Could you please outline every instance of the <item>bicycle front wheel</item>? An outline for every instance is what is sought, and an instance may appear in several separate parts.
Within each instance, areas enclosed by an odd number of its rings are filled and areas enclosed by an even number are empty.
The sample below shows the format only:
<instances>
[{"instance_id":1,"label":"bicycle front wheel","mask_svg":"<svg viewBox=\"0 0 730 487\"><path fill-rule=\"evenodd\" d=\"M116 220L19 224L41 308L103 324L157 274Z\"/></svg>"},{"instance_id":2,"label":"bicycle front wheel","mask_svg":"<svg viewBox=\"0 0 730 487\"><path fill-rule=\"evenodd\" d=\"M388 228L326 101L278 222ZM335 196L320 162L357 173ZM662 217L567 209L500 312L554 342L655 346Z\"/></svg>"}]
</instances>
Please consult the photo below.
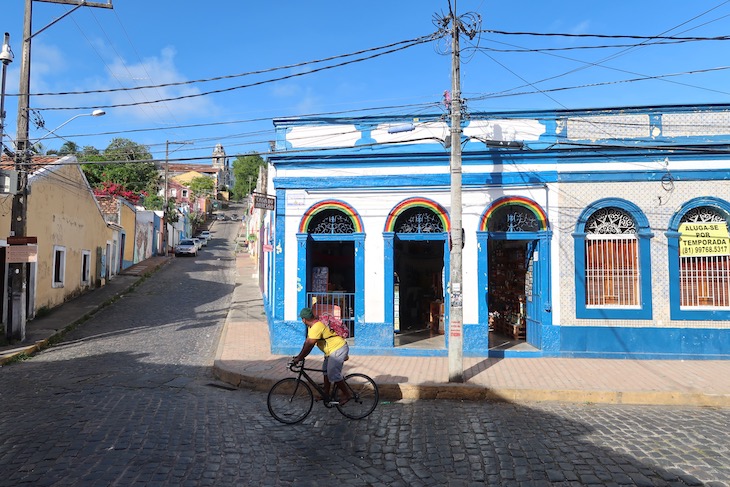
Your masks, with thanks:
<instances>
[{"instance_id":1,"label":"bicycle front wheel","mask_svg":"<svg viewBox=\"0 0 730 487\"><path fill-rule=\"evenodd\" d=\"M311 388L303 381L297 378L283 378L273 385L268 394L267 403L268 409L271 415L277 420L283 423L290 424L295 424L305 419L310 412L313 406L313 394Z\"/></svg>"},{"instance_id":2,"label":"bicycle front wheel","mask_svg":"<svg viewBox=\"0 0 730 487\"><path fill-rule=\"evenodd\" d=\"M364 418L373 412L377 405L379 400L379 392L376 384L369 376L362 374L356 373L345 376L345 383L351 396L348 402L344 405L338 405L336 406L340 413L351 419L360 419ZM335 400L343 393L336 387Z\"/></svg>"}]
</instances>

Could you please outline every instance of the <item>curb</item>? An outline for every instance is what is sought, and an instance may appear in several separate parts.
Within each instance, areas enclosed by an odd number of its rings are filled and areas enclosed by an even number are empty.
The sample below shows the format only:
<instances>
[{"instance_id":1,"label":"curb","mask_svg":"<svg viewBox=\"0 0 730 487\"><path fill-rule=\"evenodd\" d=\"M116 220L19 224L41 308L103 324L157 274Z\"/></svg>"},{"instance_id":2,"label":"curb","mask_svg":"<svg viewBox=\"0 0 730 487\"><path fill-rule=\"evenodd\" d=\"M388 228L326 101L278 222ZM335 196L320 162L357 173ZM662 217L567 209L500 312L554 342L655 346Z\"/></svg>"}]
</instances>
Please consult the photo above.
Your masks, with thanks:
<instances>
[{"instance_id":1,"label":"curb","mask_svg":"<svg viewBox=\"0 0 730 487\"><path fill-rule=\"evenodd\" d=\"M25 355L32 355L47 347L50 338L35 342L34 344L7 351L0 355L0 367L1 367L15 360L19 357Z\"/></svg>"},{"instance_id":2,"label":"curb","mask_svg":"<svg viewBox=\"0 0 730 487\"><path fill-rule=\"evenodd\" d=\"M482 386L466 384L397 384L387 383L378 385L381 400L389 401L410 400L452 400L521 403L541 403L545 402L581 404L677 406L730 408L730 395L715 395L702 393L667 391L635 391L627 392L619 391L549 390L527 389L492 389ZM246 375L222 368L217 358L213 366L215 378L240 389L247 389L266 393L278 379L272 379Z\"/></svg>"}]
</instances>

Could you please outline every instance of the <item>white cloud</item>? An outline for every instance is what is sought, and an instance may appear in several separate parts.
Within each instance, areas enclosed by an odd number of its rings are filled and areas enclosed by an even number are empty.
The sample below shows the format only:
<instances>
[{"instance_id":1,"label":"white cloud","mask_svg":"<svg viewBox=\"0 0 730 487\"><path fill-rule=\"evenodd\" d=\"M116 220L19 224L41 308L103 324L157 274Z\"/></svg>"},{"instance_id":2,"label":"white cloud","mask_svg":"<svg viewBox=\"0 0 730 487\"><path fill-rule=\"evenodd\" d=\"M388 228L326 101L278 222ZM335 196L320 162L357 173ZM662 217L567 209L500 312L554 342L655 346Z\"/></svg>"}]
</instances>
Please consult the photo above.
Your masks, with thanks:
<instances>
[{"instance_id":1,"label":"white cloud","mask_svg":"<svg viewBox=\"0 0 730 487\"><path fill-rule=\"evenodd\" d=\"M312 89L307 89L304 96L300 97L296 105L297 114L314 114L320 111L321 104L323 97L316 95Z\"/></svg>"},{"instance_id":2,"label":"white cloud","mask_svg":"<svg viewBox=\"0 0 730 487\"><path fill-rule=\"evenodd\" d=\"M278 98L288 98L292 97L297 96L302 92L301 86L295 83L289 82L279 82L273 84L273 87L271 91L274 96Z\"/></svg>"},{"instance_id":3,"label":"white cloud","mask_svg":"<svg viewBox=\"0 0 730 487\"><path fill-rule=\"evenodd\" d=\"M202 114L209 115L219 111L209 95L149 104L145 102L163 99L170 99L200 94L204 90L214 89L212 82L202 85L183 84L163 87L159 85L186 81L186 77L176 67L176 50L170 47L162 48L159 56L148 57L138 63L129 63L117 57L109 66L108 76L104 83L109 87L131 87L152 86L156 87L130 91L105 94L109 101L103 104L136 104L135 106L115 108L113 110L121 112L137 119L157 123L164 121L171 124Z\"/></svg>"},{"instance_id":4,"label":"white cloud","mask_svg":"<svg viewBox=\"0 0 730 487\"><path fill-rule=\"evenodd\" d=\"M575 34L582 34L588 32L588 30L590 26L590 21L583 21L573 27L570 31L570 33Z\"/></svg>"}]
</instances>

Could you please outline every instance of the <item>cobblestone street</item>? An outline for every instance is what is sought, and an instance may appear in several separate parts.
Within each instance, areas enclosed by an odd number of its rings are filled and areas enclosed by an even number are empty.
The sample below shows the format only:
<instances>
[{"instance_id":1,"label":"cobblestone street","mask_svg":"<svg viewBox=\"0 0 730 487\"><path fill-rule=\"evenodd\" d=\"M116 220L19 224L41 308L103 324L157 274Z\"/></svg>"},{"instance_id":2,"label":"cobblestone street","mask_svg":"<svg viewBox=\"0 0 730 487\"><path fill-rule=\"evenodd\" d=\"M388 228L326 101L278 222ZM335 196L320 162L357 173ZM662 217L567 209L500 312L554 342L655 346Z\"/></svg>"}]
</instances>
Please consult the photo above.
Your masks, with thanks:
<instances>
[{"instance_id":1,"label":"cobblestone street","mask_svg":"<svg viewBox=\"0 0 730 487\"><path fill-rule=\"evenodd\" d=\"M635 485L639 486L730 485L730 411L721 409L632 406L529 404L447 401L382 402L366 420L351 421L317 403L305 422L291 427L277 422L267 413L265 393L234 389L213 379L210 367L229 304L233 281L229 228L221 225L209 247L197 258L177 259L66 337L66 341L28 360L0 368L0 395L3 399L3 413L0 417L0 486L147 485L420 486Z\"/></svg>"}]
</instances>

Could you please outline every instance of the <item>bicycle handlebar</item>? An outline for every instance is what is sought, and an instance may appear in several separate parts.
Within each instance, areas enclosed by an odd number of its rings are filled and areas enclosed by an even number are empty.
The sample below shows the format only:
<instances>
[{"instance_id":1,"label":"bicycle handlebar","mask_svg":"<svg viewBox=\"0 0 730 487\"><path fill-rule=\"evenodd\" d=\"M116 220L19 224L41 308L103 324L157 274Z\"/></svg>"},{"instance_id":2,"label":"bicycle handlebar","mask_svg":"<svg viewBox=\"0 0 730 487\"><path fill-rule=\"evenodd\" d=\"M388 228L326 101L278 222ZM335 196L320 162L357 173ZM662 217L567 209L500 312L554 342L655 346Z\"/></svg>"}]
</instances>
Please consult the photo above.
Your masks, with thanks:
<instances>
[{"instance_id":1,"label":"bicycle handlebar","mask_svg":"<svg viewBox=\"0 0 730 487\"><path fill-rule=\"evenodd\" d=\"M295 362L294 360L290 360L287 364L287 368L293 372L298 372L304 368L304 360L303 360L299 362Z\"/></svg>"}]
</instances>

